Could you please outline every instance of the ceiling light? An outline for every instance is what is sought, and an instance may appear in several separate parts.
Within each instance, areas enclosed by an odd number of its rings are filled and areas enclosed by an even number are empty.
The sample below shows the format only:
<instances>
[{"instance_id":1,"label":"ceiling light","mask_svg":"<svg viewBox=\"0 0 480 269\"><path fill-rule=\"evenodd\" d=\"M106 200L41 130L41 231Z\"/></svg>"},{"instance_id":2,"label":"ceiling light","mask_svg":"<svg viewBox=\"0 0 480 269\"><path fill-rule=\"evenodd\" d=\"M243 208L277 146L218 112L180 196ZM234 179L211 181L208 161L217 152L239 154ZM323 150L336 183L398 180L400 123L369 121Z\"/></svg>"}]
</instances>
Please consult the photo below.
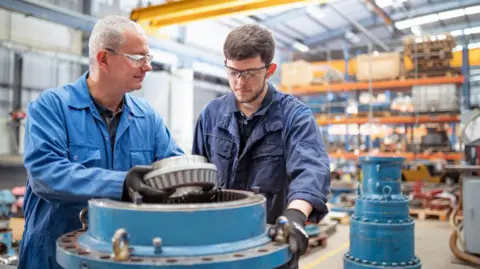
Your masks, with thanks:
<instances>
[{"instance_id":1,"label":"ceiling light","mask_svg":"<svg viewBox=\"0 0 480 269\"><path fill-rule=\"evenodd\" d=\"M405 29L410 28L414 25L412 20L408 19L409 20L400 21L395 23L395 27L400 30L401 30Z\"/></svg>"},{"instance_id":2,"label":"ceiling light","mask_svg":"<svg viewBox=\"0 0 480 269\"><path fill-rule=\"evenodd\" d=\"M480 48L480 43L470 43L468 46L469 49Z\"/></svg>"},{"instance_id":3,"label":"ceiling light","mask_svg":"<svg viewBox=\"0 0 480 269\"><path fill-rule=\"evenodd\" d=\"M463 31L461 30L453 30L455 31L451 31L450 34L455 37L455 36L459 36L463 35Z\"/></svg>"},{"instance_id":4,"label":"ceiling light","mask_svg":"<svg viewBox=\"0 0 480 269\"><path fill-rule=\"evenodd\" d=\"M446 39L446 35L442 34L438 35L435 37L439 40L445 40Z\"/></svg>"},{"instance_id":5,"label":"ceiling light","mask_svg":"<svg viewBox=\"0 0 480 269\"><path fill-rule=\"evenodd\" d=\"M414 21L415 25L421 25L430 23L439 21L439 18L438 14L431 14L429 15L423 16L415 18L414 17Z\"/></svg>"},{"instance_id":6,"label":"ceiling light","mask_svg":"<svg viewBox=\"0 0 480 269\"><path fill-rule=\"evenodd\" d=\"M292 46L299 51L304 52L308 52L310 50L309 47L299 42L294 42Z\"/></svg>"},{"instance_id":7,"label":"ceiling light","mask_svg":"<svg viewBox=\"0 0 480 269\"><path fill-rule=\"evenodd\" d=\"M411 27L411 32L416 36L421 36L422 34L422 30L420 26L416 25Z\"/></svg>"},{"instance_id":8,"label":"ceiling light","mask_svg":"<svg viewBox=\"0 0 480 269\"><path fill-rule=\"evenodd\" d=\"M463 9L455 9L457 10L453 10L439 13L438 16L441 20L444 20L454 18L461 17L465 15L465 10Z\"/></svg>"},{"instance_id":9,"label":"ceiling light","mask_svg":"<svg viewBox=\"0 0 480 269\"><path fill-rule=\"evenodd\" d=\"M471 34L476 34L480 33L480 26L478 27L474 27L469 29Z\"/></svg>"},{"instance_id":10,"label":"ceiling light","mask_svg":"<svg viewBox=\"0 0 480 269\"><path fill-rule=\"evenodd\" d=\"M406 2L406 0L376 0L375 2L380 8L384 8L395 5L396 4Z\"/></svg>"},{"instance_id":11,"label":"ceiling light","mask_svg":"<svg viewBox=\"0 0 480 269\"><path fill-rule=\"evenodd\" d=\"M325 12L320 8L319 7L310 5L306 7L306 12L313 17L317 19L323 18L325 16Z\"/></svg>"},{"instance_id":12,"label":"ceiling light","mask_svg":"<svg viewBox=\"0 0 480 269\"><path fill-rule=\"evenodd\" d=\"M465 7L465 11L466 15L471 15L475 14L480 13L480 5L476 6L474 6L466 8Z\"/></svg>"}]
</instances>

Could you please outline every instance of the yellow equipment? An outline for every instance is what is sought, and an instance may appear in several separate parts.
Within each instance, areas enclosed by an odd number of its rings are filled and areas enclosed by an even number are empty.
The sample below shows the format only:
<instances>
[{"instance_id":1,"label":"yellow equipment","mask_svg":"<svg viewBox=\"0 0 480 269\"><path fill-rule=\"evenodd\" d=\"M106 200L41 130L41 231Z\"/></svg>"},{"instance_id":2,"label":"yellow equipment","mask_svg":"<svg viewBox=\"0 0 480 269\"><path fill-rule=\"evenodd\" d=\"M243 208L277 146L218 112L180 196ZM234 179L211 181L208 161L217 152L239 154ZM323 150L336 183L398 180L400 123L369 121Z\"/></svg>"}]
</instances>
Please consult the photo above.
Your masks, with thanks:
<instances>
[{"instance_id":1,"label":"yellow equipment","mask_svg":"<svg viewBox=\"0 0 480 269\"><path fill-rule=\"evenodd\" d=\"M132 10L130 17L133 21L142 22L148 22L150 27L161 27L178 24L184 24L184 23L223 16L229 16L257 12L262 9L276 7L293 4L303 4L308 5L325 3L329 0L180 0L178 1L168 1L163 4L155 5L139 8Z\"/></svg>"},{"instance_id":2,"label":"yellow equipment","mask_svg":"<svg viewBox=\"0 0 480 269\"><path fill-rule=\"evenodd\" d=\"M427 167L427 165L423 163L419 163L421 164L416 164L406 169L402 169L402 178L406 181L412 182L413 181L420 181L432 183L440 183L441 181L441 177L439 176L433 176L430 171Z\"/></svg>"}]
</instances>

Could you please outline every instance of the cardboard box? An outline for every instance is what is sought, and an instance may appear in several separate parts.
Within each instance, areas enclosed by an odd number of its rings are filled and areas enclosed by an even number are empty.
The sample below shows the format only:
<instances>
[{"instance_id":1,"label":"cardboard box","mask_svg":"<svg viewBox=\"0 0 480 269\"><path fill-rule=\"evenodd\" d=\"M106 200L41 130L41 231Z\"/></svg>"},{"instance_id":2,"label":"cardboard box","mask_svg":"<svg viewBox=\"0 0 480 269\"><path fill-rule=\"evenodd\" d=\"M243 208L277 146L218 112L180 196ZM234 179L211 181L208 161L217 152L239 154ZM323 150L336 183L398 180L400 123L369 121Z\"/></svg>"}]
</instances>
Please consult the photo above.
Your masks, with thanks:
<instances>
[{"instance_id":1,"label":"cardboard box","mask_svg":"<svg viewBox=\"0 0 480 269\"><path fill-rule=\"evenodd\" d=\"M296 61L294 62L290 62L282 64L281 71L281 85L286 87L291 86L301 86L310 85L314 79L314 69L312 64L308 62L304 61Z\"/></svg>"},{"instance_id":2,"label":"cardboard box","mask_svg":"<svg viewBox=\"0 0 480 269\"><path fill-rule=\"evenodd\" d=\"M396 52L394 53L381 53L377 55L372 55L371 57L368 55L359 55L356 60L357 64L357 69L356 77L358 81L369 81L370 77L369 71L370 65L370 61L372 68L371 79L375 81L376 80L393 80L399 78L401 73L401 54Z\"/></svg>"}]
</instances>

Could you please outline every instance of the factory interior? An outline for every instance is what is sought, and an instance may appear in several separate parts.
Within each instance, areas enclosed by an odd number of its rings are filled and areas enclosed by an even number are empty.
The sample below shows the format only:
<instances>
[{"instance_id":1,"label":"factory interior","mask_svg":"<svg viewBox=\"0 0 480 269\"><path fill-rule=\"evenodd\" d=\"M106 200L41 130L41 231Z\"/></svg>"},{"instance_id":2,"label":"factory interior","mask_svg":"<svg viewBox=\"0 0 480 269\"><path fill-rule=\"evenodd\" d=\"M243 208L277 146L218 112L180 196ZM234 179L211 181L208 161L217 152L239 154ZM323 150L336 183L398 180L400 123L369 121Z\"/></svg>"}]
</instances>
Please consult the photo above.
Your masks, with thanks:
<instances>
[{"instance_id":1,"label":"factory interior","mask_svg":"<svg viewBox=\"0 0 480 269\"><path fill-rule=\"evenodd\" d=\"M291 264L296 258L300 269L359 269L363 268L448 269L480 268L480 109L480 0L81 0L0 0L0 268L253 268L297 268ZM103 164L104 152L73 144L83 134L71 134L72 126L102 121L100 117L62 120L62 113L78 113L82 109L71 103L76 81L90 70L92 63L89 41L95 24L103 18L116 15L129 19L143 29L152 59L140 89L127 94L136 100L143 100L163 121L171 137L185 154L148 164L153 170L138 180L159 191L172 190L171 197L161 203L150 203L138 193L126 193L130 200L115 201L109 196L81 191L75 199L67 196L82 184L77 173L86 173L92 163ZM269 31L275 40L273 61L277 69L268 79L268 86L305 111L314 129L300 126L282 141L267 140L263 148L253 143L252 173L265 180L260 188L235 189L229 184L232 167L218 165L217 161L239 160L228 151L235 143L205 129L214 156L207 152L204 158L192 150L198 142L199 120L215 102L233 94L231 73L234 69L237 81L254 71L229 68L230 59L226 59L225 40L235 28L255 24ZM291 196L309 205L314 213L319 207L303 197L322 197L322 193L299 196L318 187L323 192L328 213L319 218L309 218L298 228L288 208L271 224L266 220L275 201L285 207ZM42 168L49 179L40 178L36 163L46 162L53 150L58 153L60 131L68 135L61 167ZM63 88L71 91L68 103L43 103L53 90ZM126 153L122 173L136 165L134 157L150 156L153 150L138 150ZM191 202L180 193L207 192L205 185L216 191L207 202ZM54 221L54 217L75 219L76 227L69 230L53 230L64 225L41 226ZM51 235L52 257L39 243L34 231ZM319 139L320 153L313 144L294 137L308 132ZM140 115L132 110L130 130L151 114ZM57 111L60 116L33 110L41 105L49 111ZM310 180L309 186L301 190L295 180ZM303 249L299 244L299 230L307 236ZM278 131L276 122L265 124L268 131ZM100 173L121 173L107 165ZM81 200L68 217L66 207ZM91 172L89 180L107 180ZM286 184L275 169L285 171ZM156 127L144 126L142 132L152 132ZM128 61L140 56L123 54ZM39 139L54 141L45 147ZM301 168L306 170L303 176L293 172ZM227 113L216 107L217 117ZM43 131L57 138L41 137ZM252 132L252 137L260 132L259 125ZM285 117L287 112L279 111L278 117ZM273 184L267 193L261 188ZM286 127L291 120L282 118ZM58 172L69 165L74 168Z\"/></svg>"}]
</instances>

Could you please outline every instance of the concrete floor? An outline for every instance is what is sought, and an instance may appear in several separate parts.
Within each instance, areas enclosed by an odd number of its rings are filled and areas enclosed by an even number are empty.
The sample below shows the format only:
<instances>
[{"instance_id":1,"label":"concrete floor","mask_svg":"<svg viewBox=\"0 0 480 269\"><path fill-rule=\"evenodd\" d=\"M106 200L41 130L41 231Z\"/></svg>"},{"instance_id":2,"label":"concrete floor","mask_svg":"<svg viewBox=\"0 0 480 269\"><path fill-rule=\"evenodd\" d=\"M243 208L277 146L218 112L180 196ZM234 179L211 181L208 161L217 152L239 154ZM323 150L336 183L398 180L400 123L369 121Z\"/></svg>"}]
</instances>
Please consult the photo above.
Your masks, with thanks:
<instances>
[{"instance_id":1,"label":"concrete floor","mask_svg":"<svg viewBox=\"0 0 480 269\"><path fill-rule=\"evenodd\" d=\"M451 229L448 223L436 220L426 220L424 221L416 221L415 226L415 253L422 261L422 269L470 269L474 267L461 264L451 252L448 243L451 232ZM343 269L343 255L349 248L349 225L337 225L337 232L330 237L326 248L317 250L304 257L300 262L300 269Z\"/></svg>"}]
</instances>

